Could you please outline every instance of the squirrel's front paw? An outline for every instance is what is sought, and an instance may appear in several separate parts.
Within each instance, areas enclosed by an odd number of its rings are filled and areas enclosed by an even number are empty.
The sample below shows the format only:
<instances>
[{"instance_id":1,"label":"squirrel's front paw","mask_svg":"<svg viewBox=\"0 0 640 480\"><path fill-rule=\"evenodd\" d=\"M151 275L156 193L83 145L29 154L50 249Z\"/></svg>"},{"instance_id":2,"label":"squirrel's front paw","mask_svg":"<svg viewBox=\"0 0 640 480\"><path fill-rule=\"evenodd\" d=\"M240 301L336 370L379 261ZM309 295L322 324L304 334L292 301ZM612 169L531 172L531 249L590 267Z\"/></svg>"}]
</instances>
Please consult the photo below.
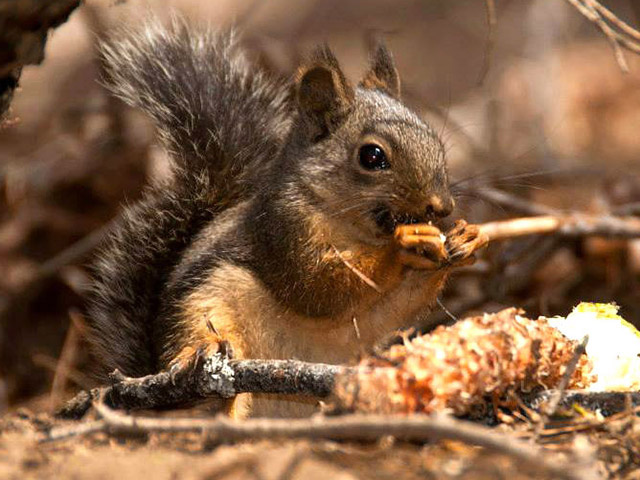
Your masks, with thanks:
<instances>
[{"instance_id":1,"label":"squirrel's front paw","mask_svg":"<svg viewBox=\"0 0 640 480\"><path fill-rule=\"evenodd\" d=\"M448 263L451 265L460 266L473 264L475 260L474 252L487 245L489 240L487 236L481 232L480 228L476 225L471 225L463 220L458 220L450 231L446 235L445 247L448 254Z\"/></svg>"},{"instance_id":2,"label":"squirrel's front paw","mask_svg":"<svg viewBox=\"0 0 640 480\"><path fill-rule=\"evenodd\" d=\"M398 253L398 258L401 263L412 268L417 269L435 270L448 260L449 255L445 247L446 236L436 227L426 224L416 224L412 225L402 225L397 227L395 233L395 241L401 248Z\"/></svg>"}]
</instances>

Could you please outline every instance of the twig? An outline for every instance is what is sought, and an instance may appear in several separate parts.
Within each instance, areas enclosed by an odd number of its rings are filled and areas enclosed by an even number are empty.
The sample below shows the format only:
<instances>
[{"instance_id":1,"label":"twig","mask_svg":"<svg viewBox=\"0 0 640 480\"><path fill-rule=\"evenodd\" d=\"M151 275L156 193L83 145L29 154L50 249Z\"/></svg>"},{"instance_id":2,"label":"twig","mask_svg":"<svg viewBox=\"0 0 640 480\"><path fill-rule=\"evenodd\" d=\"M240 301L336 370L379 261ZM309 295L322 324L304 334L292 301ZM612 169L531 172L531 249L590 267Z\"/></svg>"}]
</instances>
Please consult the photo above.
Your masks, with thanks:
<instances>
[{"instance_id":1,"label":"twig","mask_svg":"<svg viewBox=\"0 0 640 480\"><path fill-rule=\"evenodd\" d=\"M626 23L621 20L610 10L599 2L588 0L588 3L599 12L604 17L625 33L636 40L640 40L640 32Z\"/></svg>"},{"instance_id":2,"label":"twig","mask_svg":"<svg viewBox=\"0 0 640 480\"><path fill-rule=\"evenodd\" d=\"M43 353L34 353L31 357L31 361L38 366L46 369L55 375L55 373L59 366L59 359ZM73 382L76 385L82 388L92 384L92 380L91 377L75 369L72 368L67 371L67 378Z\"/></svg>"},{"instance_id":3,"label":"twig","mask_svg":"<svg viewBox=\"0 0 640 480\"><path fill-rule=\"evenodd\" d=\"M481 232L488 236L490 240L498 240L536 234L555 234L565 236L593 236L635 238L640 237L640 219L632 217L598 216L574 213L565 215L551 215L519 218L502 221L491 222L478 225Z\"/></svg>"},{"instance_id":4,"label":"twig","mask_svg":"<svg viewBox=\"0 0 640 480\"><path fill-rule=\"evenodd\" d=\"M102 419L98 420L90 421L85 421L81 423L75 423L68 426L55 427L54 429L50 430L42 440L44 442L60 441L69 438L105 431L107 427L107 422Z\"/></svg>"},{"instance_id":5,"label":"twig","mask_svg":"<svg viewBox=\"0 0 640 480\"><path fill-rule=\"evenodd\" d=\"M547 456L543 449L483 426L455 419L445 415L390 416L354 414L335 417L314 417L306 419L252 419L240 422L222 416L212 419L188 418L160 418L136 417L115 412L102 404L96 404L95 408L103 420L103 431L116 433L187 432L205 432L212 437L228 442L282 438L291 439L374 441L385 436L392 436L401 440L416 441L455 440L478 446L507 455L529 465L553 474L558 478L575 480L593 477L593 472L556 462ZM71 433L82 434L96 431L100 424L95 424L89 428L73 431L66 426L62 432L54 428L42 441L50 441L69 437Z\"/></svg>"},{"instance_id":6,"label":"twig","mask_svg":"<svg viewBox=\"0 0 640 480\"><path fill-rule=\"evenodd\" d=\"M67 385L68 380L76 358L79 343L81 336L81 331L79 325L82 325L82 316L78 311L72 310L69 313L70 321L68 329L54 375L49 400L49 407L51 411L60 403Z\"/></svg>"},{"instance_id":7,"label":"twig","mask_svg":"<svg viewBox=\"0 0 640 480\"><path fill-rule=\"evenodd\" d=\"M205 399L220 398L230 398L239 393L252 392L315 396L323 398L333 393L336 378L357 376L357 369L366 367L351 367L282 360L248 360L228 361L217 354L211 357L197 356L192 364L173 372L165 372L136 379L120 377L114 385L78 394L59 414L66 418L81 418L96 401L104 402L109 408L147 409L185 406ZM566 407L576 403L592 410L598 409L605 415L610 415L627 409L629 395L634 405L640 405L640 393L607 392L595 393L570 391L561 394L557 404ZM547 403L558 394L549 391L524 399L533 409ZM191 422L187 428L195 428ZM381 369L394 367L375 367ZM64 433L65 437L73 434Z\"/></svg>"},{"instance_id":8,"label":"twig","mask_svg":"<svg viewBox=\"0 0 640 480\"><path fill-rule=\"evenodd\" d=\"M107 234L113 227L116 222L115 219L95 230L63 250L50 259L41 264L38 269L33 282L40 281L54 275L62 268L77 261L85 256L95 249L100 244Z\"/></svg>"},{"instance_id":9,"label":"twig","mask_svg":"<svg viewBox=\"0 0 640 480\"><path fill-rule=\"evenodd\" d=\"M570 380L578 364L579 360L584 353L588 342L588 336L585 336L579 345L576 347L570 362L567 365L562 378L553 395L551 395L548 403L544 411L544 413L547 417L552 416L556 413L558 407L565 393Z\"/></svg>"},{"instance_id":10,"label":"twig","mask_svg":"<svg viewBox=\"0 0 640 480\"><path fill-rule=\"evenodd\" d=\"M596 1L590 0L587 2L593 7L607 19L626 34L635 39L640 41L640 32L626 23L620 19L608 9L600 3Z\"/></svg>"},{"instance_id":11,"label":"twig","mask_svg":"<svg viewBox=\"0 0 640 480\"><path fill-rule=\"evenodd\" d=\"M636 406L634 407L632 398L629 393L623 393L626 405L624 409L605 417L600 416L582 419L574 419L567 424L566 419L560 420L560 425L556 426L552 423L542 426L545 427L536 432L536 438L541 439L597 429L604 427L620 420L633 419L640 413L640 407ZM527 432L520 438L531 438ZM520 407L529 408L521 403Z\"/></svg>"},{"instance_id":12,"label":"twig","mask_svg":"<svg viewBox=\"0 0 640 480\"><path fill-rule=\"evenodd\" d=\"M485 0L485 7L488 29L486 39L485 49L482 68L479 75L477 83L480 87L483 84L491 65L491 61L495 45L495 34L497 22L495 0Z\"/></svg>"},{"instance_id":13,"label":"twig","mask_svg":"<svg viewBox=\"0 0 640 480\"><path fill-rule=\"evenodd\" d=\"M553 208L528 201L524 199L506 192L488 187L483 186L478 188L473 188L473 193L482 199L521 214L534 216L539 215L557 215L561 213Z\"/></svg>"},{"instance_id":14,"label":"twig","mask_svg":"<svg viewBox=\"0 0 640 480\"><path fill-rule=\"evenodd\" d=\"M251 392L304 395L322 398L332 393L335 378L338 373L349 373L350 367L288 360L229 360L218 353L209 358L201 354L196 356L191 363L181 368L139 378L124 377L116 371L112 376L115 380L113 385L81 392L64 406L57 414L64 418L81 418L89 409L93 401L100 399L111 408L143 409L166 408L189 405L202 400L214 398L229 399L240 393Z\"/></svg>"},{"instance_id":15,"label":"twig","mask_svg":"<svg viewBox=\"0 0 640 480\"><path fill-rule=\"evenodd\" d=\"M87 2L83 7L82 11L87 28L91 34L91 46L93 53L93 58L99 73L99 78L106 78L105 64L101 59L99 52L99 41L108 37L108 28L105 22L104 15L96 5ZM103 85L101 91L105 100L105 112L109 121L108 129L107 133L109 140L117 144L122 144L125 131L125 112L124 103L115 96L110 94Z\"/></svg>"},{"instance_id":16,"label":"twig","mask_svg":"<svg viewBox=\"0 0 640 480\"><path fill-rule=\"evenodd\" d=\"M623 72L628 72L628 66L622 50L624 48L637 54L640 54L640 32L627 24L621 20L614 14L596 0L565 0L575 8L586 18L597 26L609 41L614 51L615 58Z\"/></svg>"}]
</instances>

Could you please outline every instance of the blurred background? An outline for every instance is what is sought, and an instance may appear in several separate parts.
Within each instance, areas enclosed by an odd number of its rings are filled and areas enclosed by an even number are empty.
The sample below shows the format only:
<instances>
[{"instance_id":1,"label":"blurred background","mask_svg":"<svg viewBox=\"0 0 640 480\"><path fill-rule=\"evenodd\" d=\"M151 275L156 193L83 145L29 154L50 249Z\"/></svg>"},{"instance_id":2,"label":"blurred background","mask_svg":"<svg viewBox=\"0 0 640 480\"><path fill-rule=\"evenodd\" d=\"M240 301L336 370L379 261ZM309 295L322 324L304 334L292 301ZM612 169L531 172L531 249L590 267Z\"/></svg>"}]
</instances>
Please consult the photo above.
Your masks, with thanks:
<instances>
[{"instance_id":1,"label":"blurred background","mask_svg":"<svg viewBox=\"0 0 640 480\"><path fill-rule=\"evenodd\" d=\"M494 15L486 13L493 2L428 0L282 0L140 1L88 0L49 36L42 65L25 67L8 116L0 130L0 413L11 406L53 407L74 389L91 386L86 348L83 342L83 290L87 285L90 256L124 204L136 201L145 182L167 174L166 158L154 139L153 129L143 116L109 97L99 82L100 67L95 58L96 39L123 22L136 26L150 13L163 17L174 9L194 20L219 27L236 26L260 67L287 77L315 44L328 40L352 80L357 81L366 64L369 45L376 36L383 36L393 52L403 81L403 98L440 132L447 147L451 175L460 203L455 216L478 222L534 213L580 211L601 214L640 215L640 59L627 52L628 73L623 73L606 38L567 2L497 0ZM426 318L423 327L474 311L494 311L506 306L520 306L532 315L564 315L579 301L616 301L625 317L640 324L640 243L634 240L525 238L491 247L477 263L455 275L441 301L449 313L440 308ZM640 21L640 2L619 0L604 3L622 19L634 26Z\"/></svg>"}]
</instances>

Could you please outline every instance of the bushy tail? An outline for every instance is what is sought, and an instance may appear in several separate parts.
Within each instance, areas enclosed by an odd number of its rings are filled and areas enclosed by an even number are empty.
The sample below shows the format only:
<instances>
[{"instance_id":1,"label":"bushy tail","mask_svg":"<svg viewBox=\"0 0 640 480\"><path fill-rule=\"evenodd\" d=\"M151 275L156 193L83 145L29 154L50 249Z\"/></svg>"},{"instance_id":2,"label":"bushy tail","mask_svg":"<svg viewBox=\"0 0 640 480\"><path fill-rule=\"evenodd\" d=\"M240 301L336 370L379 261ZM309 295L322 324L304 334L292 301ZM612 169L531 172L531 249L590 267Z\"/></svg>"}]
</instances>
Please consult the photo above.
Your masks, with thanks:
<instances>
[{"instance_id":1,"label":"bushy tail","mask_svg":"<svg viewBox=\"0 0 640 480\"><path fill-rule=\"evenodd\" d=\"M122 219L112 233L94 266L94 282L89 304L89 338L104 373L117 368L127 376L141 376L155 371L157 358L154 343L154 329L163 284L184 250L201 228L222 209L231 204L249 188L253 176L258 175L275 156L290 125L286 89L266 79L264 74L255 71L237 47L232 34L217 34L208 30L192 30L182 22L176 20L166 27L154 21L137 32L121 34L103 44L101 51L106 67L106 83L113 92L129 104L140 108L152 118L171 156L174 178L165 184L151 187L139 203L125 209Z\"/></svg>"},{"instance_id":2,"label":"bushy tail","mask_svg":"<svg viewBox=\"0 0 640 480\"><path fill-rule=\"evenodd\" d=\"M88 337L96 362L95 374L102 377L116 369L128 376L137 377L157 372L157 359L154 330L160 306L160 296L164 282L183 251L189 244L191 238L217 213L208 198L210 192L207 177L203 176L188 185L180 183L158 185L147 190L141 201L125 209L120 220L114 228L92 267L92 288L89 295L87 321Z\"/></svg>"},{"instance_id":3,"label":"bushy tail","mask_svg":"<svg viewBox=\"0 0 640 480\"><path fill-rule=\"evenodd\" d=\"M286 87L267 79L265 75L249 62L238 46L233 32L220 33L204 28L195 29L175 18L167 27L158 21L151 21L138 32L115 35L102 45L101 51L106 67L106 84L113 92L127 103L143 110L152 118L166 147L172 155L177 170L187 170L187 178L192 178L194 170L210 171L212 184L223 195L231 188L241 188L244 181L260 172L275 155L290 126Z\"/></svg>"}]
</instances>

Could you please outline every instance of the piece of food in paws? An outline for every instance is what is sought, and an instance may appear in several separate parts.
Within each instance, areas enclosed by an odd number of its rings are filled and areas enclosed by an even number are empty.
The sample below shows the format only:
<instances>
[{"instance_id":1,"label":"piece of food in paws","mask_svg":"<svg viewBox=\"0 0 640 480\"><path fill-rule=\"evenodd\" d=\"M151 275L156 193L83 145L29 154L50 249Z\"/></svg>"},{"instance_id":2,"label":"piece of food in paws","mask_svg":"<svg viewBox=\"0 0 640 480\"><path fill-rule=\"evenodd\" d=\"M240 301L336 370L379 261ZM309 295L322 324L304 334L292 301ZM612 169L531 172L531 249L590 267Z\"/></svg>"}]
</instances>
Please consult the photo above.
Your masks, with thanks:
<instances>
[{"instance_id":1,"label":"piece of food in paws","mask_svg":"<svg viewBox=\"0 0 640 480\"><path fill-rule=\"evenodd\" d=\"M448 259L448 254L445 247L446 237L437 227L429 224L413 224L411 225L402 225L397 227L395 231L395 240L402 248L414 251L436 262L444 261Z\"/></svg>"}]
</instances>

